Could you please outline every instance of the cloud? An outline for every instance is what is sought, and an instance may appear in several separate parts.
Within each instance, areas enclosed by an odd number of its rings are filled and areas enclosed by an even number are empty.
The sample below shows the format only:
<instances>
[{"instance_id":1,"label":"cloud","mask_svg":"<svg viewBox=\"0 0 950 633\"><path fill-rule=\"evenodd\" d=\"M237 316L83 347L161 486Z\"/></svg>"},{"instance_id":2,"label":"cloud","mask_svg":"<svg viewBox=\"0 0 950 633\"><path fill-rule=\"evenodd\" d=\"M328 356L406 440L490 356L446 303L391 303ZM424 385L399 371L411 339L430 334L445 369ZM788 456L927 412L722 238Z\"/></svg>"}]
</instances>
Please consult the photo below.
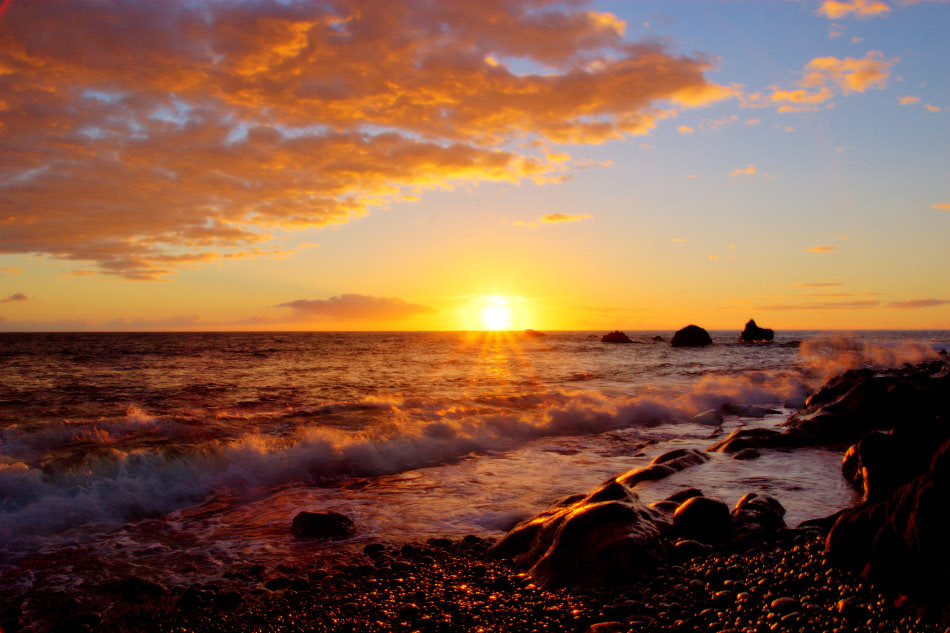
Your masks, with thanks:
<instances>
[{"instance_id":1,"label":"cloud","mask_svg":"<svg viewBox=\"0 0 950 633\"><path fill-rule=\"evenodd\" d=\"M822 245L817 246L806 249L807 252L814 253L827 253L836 250L836 246Z\"/></svg>"},{"instance_id":2,"label":"cloud","mask_svg":"<svg viewBox=\"0 0 950 633\"><path fill-rule=\"evenodd\" d=\"M5 268L0 268L0 272L3 272L11 274L21 274L22 272L20 269L4 267Z\"/></svg>"},{"instance_id":3,"label":"cloud","mask_svg":"<svg viewBox=\"0 0 950 633\"><path fill-rule=\"evenodd\" d=\"M676 108L699 106L734 95L733 88L711 84L705 77L713 62L701 56L676 55L655 42L635 43L624 38L624 23L611 14L588 10L582 3L446 0L425 3L403 0L375 3L370 10L353 3L248 1L201 3L179 0L112 4L91 0L50 0L43 3L14 3L4 17L0 48L0 253L36 253L87 264L102 273L144 280L220 259L268 255L273 232L346 223L409 193L493 181L557 182L572 165L534 150L505 150L523 141L595 143L647 133ZM517 72L505 65L512 62L541 68L544 72Z\"/></svg>"},{"instance_id":4,"label":"cloud","mask_svg":"<svg viewBox=\"0 0 950 633\"><path fill-rule=\"evenodd\" d=\"M797 287L802 287L806 288L811 287L835 287L845 285L841 282L835 281L826 281L822 282L813 282L799 283L794 285Z\"/></svg>"},{"instance_id":5,"label":"cloud","mask_svg":"<svg viewBox=\"0 0 950 633\"><path fill-rule=\"evenodd\" d=\"M945 210L950 211L950 203L936 203L932 205L932 208L936 210Z\"/></svg>"},{"instance_id":6,"label":"cloud","mask_svg":"<svg viewBox=\"0 0 950 633\"><path fill-rule=\"evenodd\" d=\"M936 307L944 305L950 305L950 300L931 299L923 299L892 302L887 304L887 308L904 309L911 309Z\"/></svg>"},{"instance_id":7,"label":"cloud","mask_svg":"<svg viewBox=\"0 0 950 633\"><path fill-rule=\"evenodd\" d=\"M298 300L280 304L276 307L291 308L301 317L343 321L389 321L404 320L417 315L431 314L438 311L433 308L418 304L408 303L399 298L385 298L354 294L346 294L323 300Z\"/></svg>"},{"instance_id":8,"label":"cloud","mask_svg":"<svg viewBox=\"0 0 950 633\"><path fill-rule=\"evenodd\" d=\"M762 121L759 119L749 119L744 122L745 125L756 125L760 123Z\"/></svg>"},{"instance_id":9,"label":"cloud","mask_svg":"<svg viewBox=\"0 0 950 633\"><path fill-rule=\"evenodd\" d=\"M833 107L835 94L834 89L840 90L844 96L855 92L862 93L870 89L885 89L890 75L890 68L898 60L884 59L880 52L870 50L864 58L854 58L848 57L841 59L831 56L812 59L805 67L801 78L793 88L782 88L772 85L768 101L777 106L779 113L811 111Z\"/></svg>"},{"instance_id":10,"label":"cloud","mask_svg":"<svg viewBox=\"0 0 950 633\"><path fill-rule=\"evenodd\" d=\"M29 298L20 291L1 300L0 299L0 303L26 302Z\"/></svg>"},{"instance_id":11,"label":"cloud","mask_svg":"<svg viewBox=\"0 0 950 633\"><path fill-rule=\"evenodd\" d=\"M915 96L904 96L899 99L900 105L907 105L920 103L921 99Z\"/></svg>"},{"instance_id":12,"label":"cloud","mask_svg":"<svg viewBox=\"0 0 950 633\"><path fill-rule=\"evenodd\" d=\"M757 170L755 166L750 164L745 168L737 168L730 172L728 176L752 175L756 174Z\"/></svg>"},{"instance_id":13,"label":"cloud","mask_svg":"<svg viewBox=\"0 0 950 633\"><path fill-rule=\"evenodd\" d=\"M543 223L551 223L574 222L589 219L593 216L589 213L579 214L552 213L543 216L538 220Z\"/></svg>"},{"instance_id":14,"label":"cloud","mask_svg":"<svg viewBox=\"0 0 950 633\"><path fill-rule=\"evenodd\" d=\"M875 308L880 306L882 302L875 300L859 300L857 301L841 301L819 302L799 304L784 304L761 306L755 308L761 310L790 311L846 310L854 310Z\"/></svg>"},{"instance_id":15,"label":"cloud","mask_svg":"<svg viewBox=\"0 0 950 633\"><path fill-rule=\"evenodd\" d=\"M691 127L684 125L682 125L678 127L678 131L682 134L693 134L695 130Z\"/></svg>"},{"instance_id":16,"label":"cloud","mask_svg":"<svg viewBox=\"0 0 950 633\"><path fill-rule=\"evenodd\" d=\"M878 0L825 0L816 12L830 19L840 19L846 17L870 17L884 15L890 11L890 7L885 3Z\"/></svg>"},{"instance_id":17,"label":"cloud","mask_svg":"<svg viewBox=\"0 0 950 633\"><path fill-rule=\"evenodd\" d=\"M673 239L672 237L672 242L677 243L686 243L687 240L684 238L678 238L674 237Z\"/></svg>"},{"instance_id":18,"label":"cloud","mask_svg":"<svg viewBox=\"0 0 950 633\"><path fill-rule=\"evenodd\" d=\"M928 103L929 104L925 104L925 107L929 112L934 113L941 112L942 108L938 106L934 106Z\"/></svg>"}]
</instances>

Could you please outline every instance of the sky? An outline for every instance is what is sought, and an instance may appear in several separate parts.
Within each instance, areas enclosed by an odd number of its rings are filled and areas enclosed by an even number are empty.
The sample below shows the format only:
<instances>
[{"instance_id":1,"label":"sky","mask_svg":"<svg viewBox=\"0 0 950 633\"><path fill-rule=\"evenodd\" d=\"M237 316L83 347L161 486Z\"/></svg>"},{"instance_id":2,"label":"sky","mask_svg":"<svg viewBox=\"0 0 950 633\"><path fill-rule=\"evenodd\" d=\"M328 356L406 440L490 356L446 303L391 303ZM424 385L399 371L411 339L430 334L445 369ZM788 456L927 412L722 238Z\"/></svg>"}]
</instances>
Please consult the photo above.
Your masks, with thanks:
<instances>
[{"instance_id":1,"label":"sky","mask_svg":"<svg viewBox=\"0 0 950 633\"><path fill-rule=\"evenodd\" d=\"M0 331L143 330L291 330L676 329L692 322L710 329L740 329L749 318L774 329L950 329L950 0L512 1L507 0L227 1L0 0Z\"/></svg>"}]
</instances>

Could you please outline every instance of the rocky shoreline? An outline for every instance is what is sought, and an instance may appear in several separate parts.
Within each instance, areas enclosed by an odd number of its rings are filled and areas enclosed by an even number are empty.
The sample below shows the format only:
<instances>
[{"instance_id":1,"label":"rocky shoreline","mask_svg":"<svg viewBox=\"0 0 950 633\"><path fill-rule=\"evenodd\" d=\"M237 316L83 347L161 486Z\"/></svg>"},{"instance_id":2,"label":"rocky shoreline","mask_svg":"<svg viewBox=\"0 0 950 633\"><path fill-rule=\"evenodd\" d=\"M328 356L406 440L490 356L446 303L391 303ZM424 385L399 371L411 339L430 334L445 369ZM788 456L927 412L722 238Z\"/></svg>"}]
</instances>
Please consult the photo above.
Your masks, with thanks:
<instances>
[{"instance_id":1,"label":"rocky shoreline","mask_svg":"<svg viewBox=\"0 0 950 633\"><path fill-rule=\"evenodd\" d=\"M139 576L67 593L49 589L0 599L0 631L80 632L93 631L572 631L598 633L629 631L838 631L946 631L950 584L950 553L945 534L950 515L950 366L942 360L888 371L851 370L827 383L778 431L741 429L706 449L754 459L754 452L820 445L841 447L844 458L843 475L864 493L865 502L831 516L788 528L780 501L763 495L748 494L733 509L693 488L647 507L638 500L636 487L708 460L704 452L688 449L660 455L651 465L613 477L593 492L567 497L495 542L472 536L461 540L431 539L422 545L369 544L359 556L333 562L315 560L312 567L252 567L224 570L217 581L167 587Z\"/></svg>"}]
</instances>

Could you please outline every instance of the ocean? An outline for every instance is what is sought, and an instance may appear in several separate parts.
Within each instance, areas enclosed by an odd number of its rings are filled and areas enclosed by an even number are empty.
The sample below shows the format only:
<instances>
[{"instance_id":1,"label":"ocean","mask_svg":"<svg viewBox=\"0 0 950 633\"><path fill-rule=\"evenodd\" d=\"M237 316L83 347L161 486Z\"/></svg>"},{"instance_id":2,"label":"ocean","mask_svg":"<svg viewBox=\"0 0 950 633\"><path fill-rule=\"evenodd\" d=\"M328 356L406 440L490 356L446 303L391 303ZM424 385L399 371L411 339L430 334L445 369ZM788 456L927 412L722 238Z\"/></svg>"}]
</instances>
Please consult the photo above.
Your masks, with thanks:
<instances>
[{"instance_id":1,"label":"ocean","mask_svg":"<svg viewBox=\"0 0 950 633\"><path fill-rule=\"evenodd\" d=\"M774 427L803 405L809 393L843 369L869 365L893 366L932 358L950 346L950 331L779 332L773 344L739 345L736 331L713 331L714 346L693 349L671 348L669 332L628 332L634 344L603 344L600 332L370 333L153 333L0 334L0 593L44 589L60 591L135 574L170 584L220 577L222 571L249 564L276 565L348 554L373 541L401 542L468 535L496 537L561 497L591 489L609 477L649 463L656 456L678 447L704 448L737 426ZM636 489L647 504L685 487L696 487L733 505L746 492L770 493L785 505L789 525L829 514L858 500L840 474L841 450L802 449L764 452L758 460L740 461L718 453L708 462ZM341 543L300 542L290 535L291 518L300 510L334 510L351 517L358 526L357 536ZM695 416L712 409L725 411L721 428Z\"/></svg>"}]
</instances>

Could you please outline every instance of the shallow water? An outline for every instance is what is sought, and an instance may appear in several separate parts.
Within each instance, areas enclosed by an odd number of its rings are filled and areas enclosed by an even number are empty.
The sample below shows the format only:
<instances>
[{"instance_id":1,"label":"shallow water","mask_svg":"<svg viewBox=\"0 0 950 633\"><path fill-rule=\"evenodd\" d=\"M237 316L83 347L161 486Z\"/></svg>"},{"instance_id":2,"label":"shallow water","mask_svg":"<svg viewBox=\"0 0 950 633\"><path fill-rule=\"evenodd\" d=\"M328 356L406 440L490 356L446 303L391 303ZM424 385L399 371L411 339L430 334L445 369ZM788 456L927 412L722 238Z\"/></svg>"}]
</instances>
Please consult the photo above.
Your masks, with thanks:
<instances>
[{"instance_id":1,"label":"shallow water","mask_svg":"<svg viewBox=\"0 0 950 633\"><path fill-rule=\"evenodd\" d=\"M373 539L414 540L430 536L495 535L562 496L583 491L675 447L708 447L712 436L739 425L776 426L829 376L848 367L920 361L947 347L948 332L866 332L855 335L785 332L771 345L737 345L735 332L711 332L717 345L701 349L674 349L651 338L671 332L636 332L631 345L602 345L598 333L561 332L533 338L522 334L408 333L34 334L0 336L0 586L76 585L104 566L117 575L134 571L174 582L183 574L208 573L243 562L285 562L327 547L295 542L289 535L290 518L301 509L334 509L354 518L361 529L352 547ZM823 450L768 451L758 460L744 462L713 454L713 460L637 490L647 503L693 485L732 504L750 490L774 495L787 506L789 524L831 513L855 500L840 475L840 454ZM727 403L771 409L727 416L723 430L696 424L693 415Z\"/></svg>"}]
</instances>

